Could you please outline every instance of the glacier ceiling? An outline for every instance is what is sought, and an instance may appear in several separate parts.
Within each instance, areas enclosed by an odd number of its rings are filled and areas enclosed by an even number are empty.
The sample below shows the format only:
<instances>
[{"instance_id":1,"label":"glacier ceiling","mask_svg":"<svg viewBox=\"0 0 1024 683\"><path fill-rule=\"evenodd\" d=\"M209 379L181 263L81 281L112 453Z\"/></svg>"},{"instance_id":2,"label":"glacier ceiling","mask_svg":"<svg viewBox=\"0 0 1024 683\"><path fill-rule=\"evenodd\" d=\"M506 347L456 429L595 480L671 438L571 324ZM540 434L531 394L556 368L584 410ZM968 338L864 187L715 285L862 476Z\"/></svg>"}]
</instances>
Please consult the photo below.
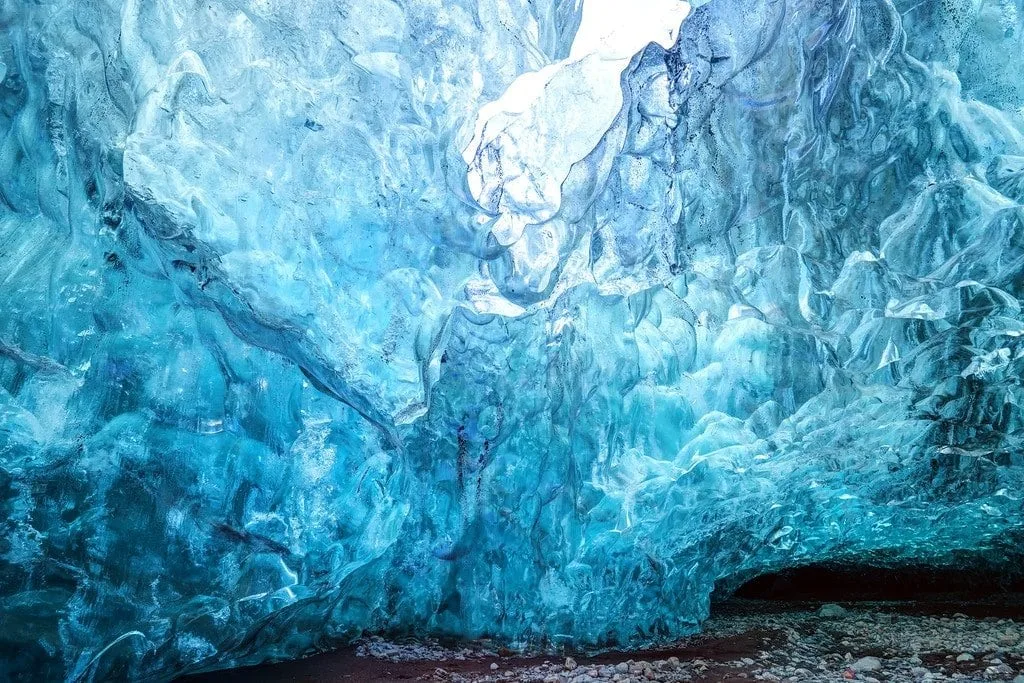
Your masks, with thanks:
<instances>
[{"instance_id":1,"label":"glacier ceiling","mask_svg":"<svg viewBox=\"0 0 1024 683\"><path fill-rule=\"evenodd\" d=\"M995 552L1024 527L1024 313L1024 0L715 0L692 9L678 0L5 0L0 12L0 677L166 680L178 673L298 655L369 630L495 637L512 646L589 647L654 642L698 629L715 583L822 559L944 562L957 553Z\"/></svg>"}]
</instances>

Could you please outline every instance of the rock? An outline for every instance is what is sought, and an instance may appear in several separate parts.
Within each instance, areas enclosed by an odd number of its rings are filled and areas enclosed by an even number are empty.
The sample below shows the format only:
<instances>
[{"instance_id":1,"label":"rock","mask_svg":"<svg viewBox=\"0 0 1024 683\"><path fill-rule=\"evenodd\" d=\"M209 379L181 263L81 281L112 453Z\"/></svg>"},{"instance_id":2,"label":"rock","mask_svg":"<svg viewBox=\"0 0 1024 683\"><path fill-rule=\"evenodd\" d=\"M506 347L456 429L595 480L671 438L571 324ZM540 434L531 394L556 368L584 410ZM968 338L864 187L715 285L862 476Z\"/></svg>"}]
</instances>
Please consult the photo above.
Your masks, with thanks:
<instances>
[{"instance_id":1,"label":"rock","mask_svg":"<svg viewBox=\"0 0 1024 683\"><path fill-rule=\"evenodd\" d=\"M498 670L499 667L497 663L491 663L490 668L491 671L495 671Z\"/></svg>"},{"instance_id":2,"label":"rock","mask_svg":"<svg viewBox=\"0 0 1024 683\"><path fill-rule=\"evenodd\" d=\"M630 667L625 662L621 662L616 665L615 670L621 673L627 673Z\"/></svg>"},{"instance_id":3,"label":"rock","mask_svg":"<svg viewBox=\"0 0 1024 683\"><path fill-rule=\"evenodd\" d=\"M818 611L819 616L827 618L839 618L847 616L848 611L838 604L830 603L821 606Z\"/></svg>"},{"instance_id":4,"label":"rock","mask_svg":"<svg viewBox=\"0 0 1024 683\"><path fill-rule=\"evenodd\" d=\"M956 657L956 662L960 663L973 661L974 659L973 655L966 653L962 653Z\"/></svg>"},{"instance_id":5,"label":"rock","mask_svg":"<svg viewBox=\"0 0 1024 683\"><path fill-rule=\"evenodd\" d=\"M565 669L570 670L574 670L577 666L577 662L571 657L567 657L564 664Z\"/></svg>"},{"instance_id":6,"label":"rock","mask_svg":"<svg viewBox=\"0 0 1024 683\"><path fill-rule=\"evenodd\" d=\"M1022 674L1017 676L1013 679L1011 683L1024 683L1024 674Z\"/></svg>"},{"instance_id":7,"label":"rock","mask_svg":"<svg viewBox=\"0 0 1024 683\"><path fill-rule=\"evenodd\" d=\"M911 674L918 678L923 678L930 673L928 669L923 667L917 666L911 669Z\"/></svg>"},{"instance_id":8,"label":"rock","mask_svg":"<svg viewBox=\"0 0 1024 683\"><path fill-rule=\"evenodd\" d=\"M877 657L863 657L857 660L850 665L851 669L856 672L877 671L882 668L882 663Z\"/></svg>"},{"instance_id":9,"label":"rock","mask_svg":"<svg viewBox=\"0 0 1024 683\"><path fill-rule=\"evenodd\" d=\"M915 654L908 659L909 663L915 666L919 666L923 663L920 657Z\"/></svg>"}]
</instances>

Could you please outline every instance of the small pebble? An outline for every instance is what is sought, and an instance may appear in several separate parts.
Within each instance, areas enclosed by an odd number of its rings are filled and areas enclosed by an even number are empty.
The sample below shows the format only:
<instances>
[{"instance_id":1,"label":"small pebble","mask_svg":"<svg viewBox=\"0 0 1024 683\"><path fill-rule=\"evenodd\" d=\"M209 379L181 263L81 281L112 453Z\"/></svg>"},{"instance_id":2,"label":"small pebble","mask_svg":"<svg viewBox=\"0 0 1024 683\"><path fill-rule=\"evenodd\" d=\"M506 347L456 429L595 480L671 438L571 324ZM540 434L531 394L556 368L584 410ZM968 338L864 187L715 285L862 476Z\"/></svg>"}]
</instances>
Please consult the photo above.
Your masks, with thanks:
<instances>
[{"instance_id":1,"label":"small pebble","mask_svg":"<svg viewBox=\"0 0 1024 683\"><path fill-rule=\"evenodd\" d=\"M829 604L822 605L818 611L819 616L827 618L839 618L847 616L848 611L840 605L831 603Z\"/></svg>"},{"instance_id":2,"label":"small pebble","mask_svg":"<svg viewBox=\"0 0 1024 683\"><path fill-rule=\"evenodd\" d=\"M877 657L863 657L852 663L850 667L853 671L857 672L876 671L882 669L882 663Z\"/></svg>"}]
</instances>

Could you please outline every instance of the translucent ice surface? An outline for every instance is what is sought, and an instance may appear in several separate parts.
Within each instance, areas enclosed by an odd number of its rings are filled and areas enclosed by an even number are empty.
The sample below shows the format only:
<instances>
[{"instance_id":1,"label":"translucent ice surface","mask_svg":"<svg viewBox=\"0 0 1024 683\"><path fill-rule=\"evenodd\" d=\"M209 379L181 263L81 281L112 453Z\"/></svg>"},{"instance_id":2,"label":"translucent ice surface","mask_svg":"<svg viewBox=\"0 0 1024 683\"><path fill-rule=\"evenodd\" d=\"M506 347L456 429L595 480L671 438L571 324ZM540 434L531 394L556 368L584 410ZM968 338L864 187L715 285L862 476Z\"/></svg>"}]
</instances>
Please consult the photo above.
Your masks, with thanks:
<instances>
[{"instance_id":1,"label":"translucent ice surface","mask_svg":"<svg viewBox=\"0 0 1024 683\"><path fill-rule=\"evenodd\" d=\"M0 11L0 677L33 680L166 680L182 673L301 655L368 631L492 637L511 647L584 648L649 644L699 630L712 590L760 573L820 560L947 563L972 554L998 558L1024 528L1024 0L717 0L691 5L673 0L7 0Z\"/></svg>"}]
</instances>

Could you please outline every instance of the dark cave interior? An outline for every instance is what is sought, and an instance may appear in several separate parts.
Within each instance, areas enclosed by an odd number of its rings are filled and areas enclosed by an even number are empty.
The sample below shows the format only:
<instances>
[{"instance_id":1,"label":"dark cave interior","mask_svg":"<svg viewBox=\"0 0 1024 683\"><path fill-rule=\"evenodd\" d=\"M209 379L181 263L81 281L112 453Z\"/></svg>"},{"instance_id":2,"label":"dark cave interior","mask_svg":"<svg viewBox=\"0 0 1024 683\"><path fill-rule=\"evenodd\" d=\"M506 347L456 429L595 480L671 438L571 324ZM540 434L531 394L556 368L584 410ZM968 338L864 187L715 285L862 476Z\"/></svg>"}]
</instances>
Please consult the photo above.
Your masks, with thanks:
<instances>
[{"instance_id":1,"label":"dark cave interior","mask_svg":"<svg viewBox=\"0 0 1024 683\"><path fill-rule=\"evenodd\" d=\"M845 563L826 563L809 565L758 576L747 581L731 592L723 589L720 604L734 599L797 602L903 601L980 602L985 603L1024 595L1024 558L1013 561L969 560L961 564L940 566L907 564L895 565L865 565Z\"/></svg>"}]
</instances>

